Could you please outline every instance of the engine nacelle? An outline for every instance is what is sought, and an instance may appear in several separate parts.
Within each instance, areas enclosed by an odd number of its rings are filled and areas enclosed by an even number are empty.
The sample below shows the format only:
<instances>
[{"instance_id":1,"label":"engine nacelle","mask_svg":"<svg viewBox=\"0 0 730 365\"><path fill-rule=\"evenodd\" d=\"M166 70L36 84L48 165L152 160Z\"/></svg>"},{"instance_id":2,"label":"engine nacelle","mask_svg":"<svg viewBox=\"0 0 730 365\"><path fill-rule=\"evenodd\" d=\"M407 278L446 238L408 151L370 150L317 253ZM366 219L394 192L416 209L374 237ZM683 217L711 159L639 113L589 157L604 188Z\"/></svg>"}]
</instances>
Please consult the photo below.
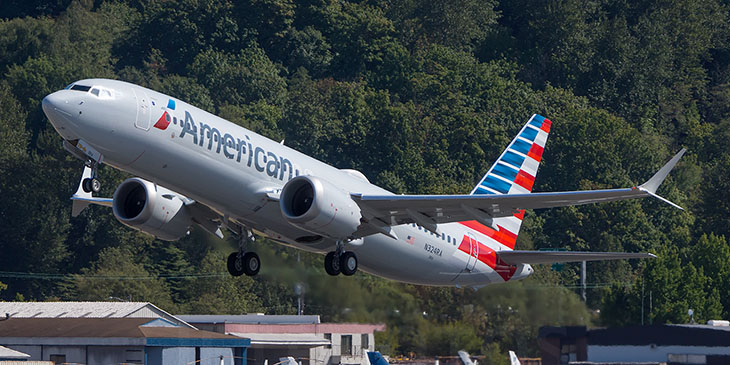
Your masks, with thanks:
<instances>
[{"instance_id":1,"label":"engine nacelle","mask_svg":"<svg viewBox=\"0 0 730 365\"><path fill-rule=\"evenodd\" d=\"M356 202L352 200L349 194L323 179L311 176L298 176L289 181L282 189L280 195L280 205L283 216L293 225L305 230L337 240L349 238L357 229L360 224L361 212Z\"/></svg>"},{"instance_id":2,"label":"engine nacelle","mask_svg":"<svg viewBox=\"0 0 730 365\"><path fill-rule=\"evenodd\" d=\"M131 178L126 180L117 187L113 197L113 213L121 223L164 240L173 241L185 236L193 222L189 210L175 192L140 178Z\"/></svg>"}]
</instances>

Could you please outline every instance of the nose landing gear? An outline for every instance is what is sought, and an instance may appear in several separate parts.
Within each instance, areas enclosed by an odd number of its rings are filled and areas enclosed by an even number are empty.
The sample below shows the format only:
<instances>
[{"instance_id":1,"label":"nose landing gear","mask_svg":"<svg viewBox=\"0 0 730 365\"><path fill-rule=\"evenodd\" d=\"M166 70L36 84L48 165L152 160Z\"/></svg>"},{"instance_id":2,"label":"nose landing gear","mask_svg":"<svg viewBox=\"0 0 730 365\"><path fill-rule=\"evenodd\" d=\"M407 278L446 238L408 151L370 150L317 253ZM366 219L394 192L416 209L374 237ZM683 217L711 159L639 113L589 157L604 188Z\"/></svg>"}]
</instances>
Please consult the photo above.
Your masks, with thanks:
<instances>
[{"instance_id":1,"label":"nose landing gear","mask_svg":"<svg viewBox=\"0 0 730 365\"><path fill-rule=\"evenodd\" d=\"M99 163L90 159L89 161L85 164L91 168L91 176L82 180L82 188L84 192L89 193L93 192L98 193L101 187L101 184L97 177L97 171Z\"/></svg>"}]
</instances>

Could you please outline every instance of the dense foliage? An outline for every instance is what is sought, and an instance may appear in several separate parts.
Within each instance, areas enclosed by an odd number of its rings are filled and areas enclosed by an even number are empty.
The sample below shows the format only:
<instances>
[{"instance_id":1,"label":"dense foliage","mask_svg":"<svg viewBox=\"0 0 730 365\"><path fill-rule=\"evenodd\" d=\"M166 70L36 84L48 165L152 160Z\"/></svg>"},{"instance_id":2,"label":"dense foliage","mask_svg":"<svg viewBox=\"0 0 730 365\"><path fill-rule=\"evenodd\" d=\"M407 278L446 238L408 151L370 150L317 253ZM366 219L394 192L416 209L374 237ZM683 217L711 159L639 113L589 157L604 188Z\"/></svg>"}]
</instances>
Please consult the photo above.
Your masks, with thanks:
<instances>
[{"instance_id":1,"label":"dense foliage","mask_svg":"<svg viewBox=\"0 0 730 365\"><path fill-rule=\"evenodd\" d=\"M389 331L378 335L378 347L387 354L449 355L462 348L503 362L507 348L521 355L535 355L537 327L548 324L623 324L687 322L690 307L696 321L730 316L730 249L726 240L730 227L730 41L727 4L718 0L590 1L405 0L396 2L377 0L188 0L174 1L134 0L8 0L0 8L0 236L0 297L7 300L147 300L175 313L293 313L296 309L296 283L303 283L306 313L321 313L325 320L387 322ZM469 191L531 113L541 113L554 121L535 191L622 187L642 182L682 146L690 150L659 192L687 209L681 212L653 199L530 212L518 242L518 249L565 248L572 250L647 251L659 254L658 260L589 263L587 304L577 297L578 265L566 265L558 272L542 266L528 281L478 290L401 285L367 275L332 278L324 274L321 257L295 251L261 240L257 248L265 262L260 277L231 278L225 274L224 257L235 245L196 231L178 242L163 242L120 225L108 209L92 208L71 219L69 196L77 185L82 163L66 153L39 106L42 97L80 78L101 77L125 80L171 94L341 168L356 168L376 183L398 193L463 193ZM107 197L126 175L107 166L100 171Z\"/></svg>"}]
</instances>

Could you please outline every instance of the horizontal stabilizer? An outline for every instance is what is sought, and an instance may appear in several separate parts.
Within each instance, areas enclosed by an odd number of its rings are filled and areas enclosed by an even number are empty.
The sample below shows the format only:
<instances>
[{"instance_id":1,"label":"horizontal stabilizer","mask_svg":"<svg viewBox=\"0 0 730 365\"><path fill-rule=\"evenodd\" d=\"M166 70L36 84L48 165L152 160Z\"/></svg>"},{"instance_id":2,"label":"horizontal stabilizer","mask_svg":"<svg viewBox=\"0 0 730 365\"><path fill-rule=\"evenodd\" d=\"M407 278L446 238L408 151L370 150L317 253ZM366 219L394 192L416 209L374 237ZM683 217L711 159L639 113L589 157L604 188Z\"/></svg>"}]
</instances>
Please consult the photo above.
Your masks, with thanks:
<instances>
[{"instance_id":1,"label":"horizontal stabilizer","mask_svg":"<svg viewBox=\"0 0 730 365\"><path fill-rule=\"evenodd\" d=\"M647 253L606 252L582 252L560 251L498 251L497 254L505 263L513 265L520 264L547 264L569 262L612 260L642 258L656 258L655 254Z\"/></svg>"}]
</instances>

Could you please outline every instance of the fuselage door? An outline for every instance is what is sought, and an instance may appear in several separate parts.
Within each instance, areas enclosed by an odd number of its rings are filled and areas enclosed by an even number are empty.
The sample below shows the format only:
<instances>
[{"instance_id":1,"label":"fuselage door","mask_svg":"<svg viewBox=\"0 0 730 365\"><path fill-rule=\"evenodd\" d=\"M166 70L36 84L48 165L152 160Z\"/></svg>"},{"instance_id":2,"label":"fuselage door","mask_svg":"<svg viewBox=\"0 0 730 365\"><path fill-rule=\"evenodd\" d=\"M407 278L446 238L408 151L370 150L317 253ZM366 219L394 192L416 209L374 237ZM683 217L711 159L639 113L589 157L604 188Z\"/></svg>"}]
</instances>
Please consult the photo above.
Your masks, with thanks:
<instances>
[{"instance_id":1,"label":"fuselage door","mask_svg":"<svg viewBox=\"0 0 730 365\"><path fill-rule=\"evenodd\" d=\"M133 89L137 103L137 115L135 123L136 127L146 131L150 129L151 120L150 101L145 91L141 90L137 90Z\"/></svg>"},{"instance_id":2,"label":"fuselage door","mask_svg":"<svg viewBox=\"0 0 730 365\"><path fill-rule=\"evenodd\" d=\"M466 267L466 271L469 272L473 271L478 260L479 250L479 246L478 242L474 236L471 232L467 232L467 239L470 246L470 252Z\"/></svg>"}]
</instances>

